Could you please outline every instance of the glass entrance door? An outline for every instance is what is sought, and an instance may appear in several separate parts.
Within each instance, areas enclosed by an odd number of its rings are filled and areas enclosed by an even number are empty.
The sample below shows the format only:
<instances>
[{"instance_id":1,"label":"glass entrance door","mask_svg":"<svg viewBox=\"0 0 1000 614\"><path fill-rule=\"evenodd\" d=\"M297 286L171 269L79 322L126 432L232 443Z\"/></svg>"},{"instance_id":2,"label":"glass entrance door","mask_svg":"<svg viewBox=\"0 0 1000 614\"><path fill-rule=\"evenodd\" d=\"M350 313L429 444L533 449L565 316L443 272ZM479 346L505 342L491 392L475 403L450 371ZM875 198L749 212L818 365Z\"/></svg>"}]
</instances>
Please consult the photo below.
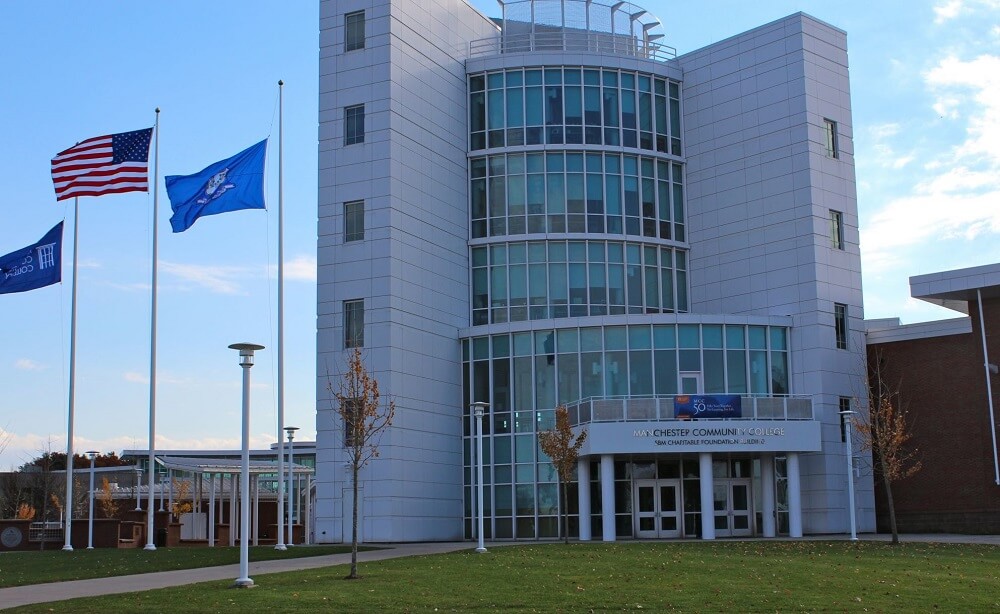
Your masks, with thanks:
<instances>
[{"instance_id":1,"label":"glass entrance door","mask_svg":"<svg viewBox=\"0 0 1000 614\"><path fill-rule=\"evenodd\" d=\"M751 522L752 512L750 480L742 479L715 479L713 488L714 500L715 533L717 537L746 536L752 535L752 526Z\"/></svg>"},{"instance_id":2,"label":"glass entrance door","mask_svg":"<svg viewBox=\"0 0 1000 614\"><path fill-rule=\"evenodd\" d=\"M637 538L655 539L679 537L681 528L680 503L680 480L636 480L634 486L635 534Z\"/></svg>"}]
</instances>

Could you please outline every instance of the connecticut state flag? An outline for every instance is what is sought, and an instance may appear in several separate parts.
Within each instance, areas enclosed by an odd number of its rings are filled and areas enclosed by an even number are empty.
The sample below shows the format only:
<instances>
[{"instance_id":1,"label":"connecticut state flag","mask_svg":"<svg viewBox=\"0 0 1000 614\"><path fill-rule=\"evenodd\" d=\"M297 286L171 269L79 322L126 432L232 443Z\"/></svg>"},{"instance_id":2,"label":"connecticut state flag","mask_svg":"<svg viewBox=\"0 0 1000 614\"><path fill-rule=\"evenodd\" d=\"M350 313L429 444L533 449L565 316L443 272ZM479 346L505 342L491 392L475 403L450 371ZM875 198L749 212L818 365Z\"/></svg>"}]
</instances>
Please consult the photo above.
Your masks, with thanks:
<instances>
[{"instance_id":1,"label":"connecticut state flag","mask_svg":"<svg viewBox=\"0 0 1000 614\"><path fill-rule=\"evenodd\" d=\"M61 282L61 254L63 222L59 222L38 242L0 257L0 294L23 292Z\"/></svg>"},{"instance_id":2,"label":"connecticut state flag","mask_svg":"<svg viewBox=\"0 0 1000 614\"><path fill-rule=\"evenodd\" d=\"M199 217L244 209L265 209L263 183L267 138L230 158L217 162L194 174L184 176L174 175L165 177L166 188L173 212L170 220L173 232L178 233L190 228Z\"/></svg>"}]
</instances>

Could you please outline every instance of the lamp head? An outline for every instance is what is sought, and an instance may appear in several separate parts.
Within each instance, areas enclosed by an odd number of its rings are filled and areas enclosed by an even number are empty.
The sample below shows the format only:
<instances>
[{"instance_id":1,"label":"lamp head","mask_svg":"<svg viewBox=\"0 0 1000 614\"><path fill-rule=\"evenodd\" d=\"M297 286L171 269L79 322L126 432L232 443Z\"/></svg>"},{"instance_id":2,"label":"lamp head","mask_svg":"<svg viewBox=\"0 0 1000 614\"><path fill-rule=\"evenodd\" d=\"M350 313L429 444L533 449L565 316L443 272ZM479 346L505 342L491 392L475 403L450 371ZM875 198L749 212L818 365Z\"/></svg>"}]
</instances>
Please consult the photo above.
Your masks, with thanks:
<instances>
[{"instance_id":1,"label":"lamp head","mask_svg":"<svg viewBox=\"0 0 1000 614\"><path fill-rule=\"evenodd\" d=\"M471 407L475 416L478 418L483 416L485 409L489 407L489 403L483 402L473 402Z\"/></svg>"},{"instance_id":2,"label":"lamp head","mask_svg":"<svg viewBox=\"0 0 1000 614\"><path fill-rule=\"evenodd\" d=\"M89 459L93 461L99 454L99 452L97 451L92 450L90 451L85 452L85 454Z\"/></svg>"},{"instance_id":3,"label":"lamp head","mask_svg":"<svg viewBox=\"0 0 1000 614\"><path fill-rule=\"evenodd\" d=\"M299 430L299 427L288 426L283 429L286 433L289 441L292 441L294 436L295 431Z\"/></svg>"},{"instance_id":4,"label":"lamp head","mask_svg":"<svg viewBox=\"0 0 1000 614\"><path fill-rule=\"evenodd\" d=\"M231 349L238 350L240 358L240 366L245 366L249 367L253 365L253 357L255 351L264 349L263 345L248 343L235 343L228 346Z\"/></svg>"}]
</instances>

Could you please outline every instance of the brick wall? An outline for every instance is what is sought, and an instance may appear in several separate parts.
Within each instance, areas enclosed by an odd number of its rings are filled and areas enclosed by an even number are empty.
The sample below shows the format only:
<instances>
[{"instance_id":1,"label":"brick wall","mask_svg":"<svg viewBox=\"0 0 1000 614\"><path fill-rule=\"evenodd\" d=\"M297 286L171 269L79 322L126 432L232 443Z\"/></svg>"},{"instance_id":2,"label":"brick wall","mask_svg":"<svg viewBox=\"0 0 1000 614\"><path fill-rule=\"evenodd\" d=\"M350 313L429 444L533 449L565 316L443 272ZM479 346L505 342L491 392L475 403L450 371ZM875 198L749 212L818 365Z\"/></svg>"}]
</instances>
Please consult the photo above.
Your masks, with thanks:
<instances>
[{"instance_id":1,"label":"brick wall","mask_svg":"<svg viewBox=\"0 0 1000 614\"><path fill-rule=\"evenodd\" d=\"M969 304L973 333L868 345L869 362L881 360L883 374L890 388L897 384L901 392L901 404L907 412L913 435L910 443L918 449L923 466L918 474L892 484L899 532L1000 533L1000 486L996 485L978 307L975 302ZM985 325L990 362L1000 363L1000 299L984 300ZM889 531L889 522L884 488L877 482L875 490L878 531ZM1000 377L992 376L994 412L1000 408Z\"/></svg>"}]
</instances>

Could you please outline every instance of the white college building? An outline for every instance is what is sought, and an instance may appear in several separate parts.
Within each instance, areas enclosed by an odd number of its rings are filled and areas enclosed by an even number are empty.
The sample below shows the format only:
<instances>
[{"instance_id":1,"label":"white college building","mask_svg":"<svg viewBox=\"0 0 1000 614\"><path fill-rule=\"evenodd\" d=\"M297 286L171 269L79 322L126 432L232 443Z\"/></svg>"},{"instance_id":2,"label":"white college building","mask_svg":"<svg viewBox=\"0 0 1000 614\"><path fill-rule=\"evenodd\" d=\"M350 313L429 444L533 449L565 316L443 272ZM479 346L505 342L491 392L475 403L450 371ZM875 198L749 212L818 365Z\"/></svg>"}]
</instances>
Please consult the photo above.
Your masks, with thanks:
<instances>
[{"instance_id":1,"label":"white college building","mask_svg":"<svg viewBox=\"0 0 1000 614\"><path fill-rule=\"evenodd\" d=\"M560 504L570 512L570 535L584 540L843 533L849 528L847 451L840 416L865 389L862 296L846 34L801 12L692 52L676 53L656 18L632 3L609 0L504 0L491 20L462 0L321 0L320 26L316 541L350 540L352 494L340 420L328 390L355 346L396 406L396 418L360 480L361 540L371 542L473 539L475 535L475 425L469 405L488 401L484 424L485 538L493 540L558 538ZM567 405L576 426L589 432L568 502L559 502L556 473L537 445L537 432L552 428L554 408ZM872 479L866 469L855 470L857 530L874 530Z\"/></svg>"}]
</instances>

